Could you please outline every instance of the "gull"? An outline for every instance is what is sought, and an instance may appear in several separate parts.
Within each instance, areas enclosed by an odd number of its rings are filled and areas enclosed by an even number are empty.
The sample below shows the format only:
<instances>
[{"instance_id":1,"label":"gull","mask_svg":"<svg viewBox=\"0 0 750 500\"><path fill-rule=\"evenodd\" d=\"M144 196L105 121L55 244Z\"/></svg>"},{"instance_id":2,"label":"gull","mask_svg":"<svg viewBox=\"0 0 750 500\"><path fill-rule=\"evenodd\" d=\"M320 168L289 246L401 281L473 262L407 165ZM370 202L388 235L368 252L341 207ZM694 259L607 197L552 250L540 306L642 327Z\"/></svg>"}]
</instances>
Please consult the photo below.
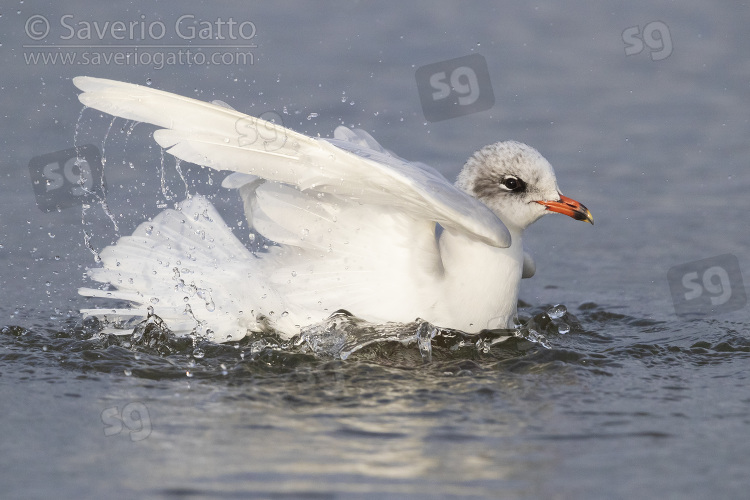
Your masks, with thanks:
<instances>
[{"instance_id":1,"label":"gull","mask_svg":"<svg viewBox=\"0 0 750 500\"><path fill-rule=\"evenodd\" d=\"M312 138L271 122L240 113L219 101L209 103L134 84L83 76L72 79L83 105L119 117L158 126L152 138L170 154L183 161L230 173L221 186L238 190L250 229L270 242L265 248L253 252L240 241L206 197L196 194L160 214L100 253L101 267L89 269L88 277L107 286L103 289L80 288L82 296L127 300L131 307L86 309L81 313L104 318L110 324L157 315L177 335L199 335L218 342L239 340L250 332L273 330L286 339L342 310L373 323L427 321L439 327L474 333L490 328L511 328L515 319L520 281L535 274L535 263L523 246L523 230L547 213L559 213L593 224L593 218L586 206L561 194L552 166L536 149L516 141L497 142L480 149L467 160L454 185L426 164L407 161L382 147L368 132L339 126L330 139Z\"/></svg>"}]
</instances>

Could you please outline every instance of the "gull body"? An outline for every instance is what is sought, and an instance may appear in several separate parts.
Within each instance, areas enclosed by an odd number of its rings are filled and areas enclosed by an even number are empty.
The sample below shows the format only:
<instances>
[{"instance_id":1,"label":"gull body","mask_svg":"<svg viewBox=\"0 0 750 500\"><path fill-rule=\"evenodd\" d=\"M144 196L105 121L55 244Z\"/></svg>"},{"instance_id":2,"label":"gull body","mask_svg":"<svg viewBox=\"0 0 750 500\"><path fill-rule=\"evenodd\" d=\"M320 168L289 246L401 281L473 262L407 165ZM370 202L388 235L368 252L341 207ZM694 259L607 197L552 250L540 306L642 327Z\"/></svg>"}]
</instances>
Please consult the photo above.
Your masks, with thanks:
<instances>
[{"instance_id":1,"label":"gull body","mask_svg":"<svg viewBox=\"0 0 750 500\"><path fill-rule=\"evenodd\" d=\"M152 309L177 334L199 333L217 341L237 340L252 331L270 328L289 338L305 326L325 320L332 313L342 308L372 323L408 322L420 317L436 325L470 332L511 326L516 310L520 280L535 274L533 261L523 247L523 231L546 213L556 212L593 223L592 215L583 205L561 194L551 165L532 147L513 141L499 142L478 150L465 164L454 186L430 166L405 160L384 149L367 132L338 127L332 139L314 139L221 105L208 103L133 84L88 77L74 78L82 104L123 118L157 125L153 139L175 157L211 168L232 171L222 186L239 190L250 227L274 243L267 251L251 253L237 238L208 200L196 194L138 227L134 233L101 251L102 266L89 271L90 278L110 286L108 290L81 288L81 295L128 300L134 307L122 309L86 309L82 313L114 320L145 317Z\"/></svg>"}]
</instances>

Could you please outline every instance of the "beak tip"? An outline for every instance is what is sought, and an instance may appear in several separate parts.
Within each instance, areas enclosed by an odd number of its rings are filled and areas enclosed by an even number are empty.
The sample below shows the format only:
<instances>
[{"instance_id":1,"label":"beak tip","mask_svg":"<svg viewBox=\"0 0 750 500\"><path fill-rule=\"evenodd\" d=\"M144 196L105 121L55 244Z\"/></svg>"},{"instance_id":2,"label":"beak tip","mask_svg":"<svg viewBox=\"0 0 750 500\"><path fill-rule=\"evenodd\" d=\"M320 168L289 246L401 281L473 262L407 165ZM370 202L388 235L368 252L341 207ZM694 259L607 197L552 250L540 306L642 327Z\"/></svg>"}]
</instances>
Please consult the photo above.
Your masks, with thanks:
<instances>
[{"instance_id":1,"label":"beak tip","mask_svg":"<svg viewBox=\"0 0 750 500\"><path fill-rule=\"evenodd\" d=\"M590 211L582 204L570 198L564 196L560 194L560 201L536 201L545 206L547 210L563 214L573 218L576 220L580 220L594 225L594 218Z\"/></svg>"}]
</instances>

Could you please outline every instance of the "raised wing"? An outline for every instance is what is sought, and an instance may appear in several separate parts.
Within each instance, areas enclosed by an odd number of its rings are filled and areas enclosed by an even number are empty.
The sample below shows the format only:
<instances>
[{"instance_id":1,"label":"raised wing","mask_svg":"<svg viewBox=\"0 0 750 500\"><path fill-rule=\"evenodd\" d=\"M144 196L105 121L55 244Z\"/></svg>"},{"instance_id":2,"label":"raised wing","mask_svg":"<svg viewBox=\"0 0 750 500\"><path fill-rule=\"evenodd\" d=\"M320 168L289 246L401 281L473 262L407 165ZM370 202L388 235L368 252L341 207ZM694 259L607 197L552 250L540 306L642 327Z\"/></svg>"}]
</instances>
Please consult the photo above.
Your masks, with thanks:
<instances>
[{"instance_id":1,"label":"raised wing","mask_svg":"<svg viewBox=\"0 0 750 500\"><path fill-rule=\"evenodd\" d=\"M292 185L303 191L313 190L348 198L366 204L379 204L396 208L418 219L434 221L446 227L464 232L487 244L498 247L509 247L511 238L504 225L485 205L454 187L436 171L424 165L411 163L387 152L370 137L351 131L361 142L353 141L341 136L328 141L308 137L276 124L243 114L229 108L137 85L92 77L76 77L72 82L84 92L78 98L86 106L127 119L154 124L163 128L154 132L154 139L171 154L183 160L220 170L230 170Z\"/></svg>"}]
</instances>

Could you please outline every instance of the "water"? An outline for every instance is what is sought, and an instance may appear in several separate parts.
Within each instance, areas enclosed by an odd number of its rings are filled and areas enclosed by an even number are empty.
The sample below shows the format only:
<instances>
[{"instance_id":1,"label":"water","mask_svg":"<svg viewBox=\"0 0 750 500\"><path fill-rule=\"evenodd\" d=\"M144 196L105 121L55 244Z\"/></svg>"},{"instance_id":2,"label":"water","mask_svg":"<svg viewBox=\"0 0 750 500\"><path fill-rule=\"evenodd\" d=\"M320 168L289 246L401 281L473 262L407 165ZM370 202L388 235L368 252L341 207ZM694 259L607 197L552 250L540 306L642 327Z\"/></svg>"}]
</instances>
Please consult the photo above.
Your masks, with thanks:
<instances>
[{"instance_id":1,"label":"water","mask_svg":"<svg viewBox=\"0 0 750 500\"><path fill-rule=\"evenodd\" d=\"M168 8L135 2L113 5L24 1L0 16L3 106L0 199L0 402L0 478L4 498L217 498L744 498L747 487L750 392L747 388L750 325L747 305L732 311L677 316L667 276L671 268L729 254L737 258L740 270L708 284L738 287L737 276L750 280L747 208L749 142L747 9L686 2L556 3L375 4L221 6L222 19L251 20L257 29L253 65L191 66L25 64L27 19L39 13L51 22L46 43L65 44L61 15L72 14L66 23L118 21L163 21L170 35L161 40L135 40L134 45L182 43L172 26L183 13L214 21L219 14L214 6L192 1ZM98 251L190 193L208 195L250 247L265 244L248 236L235 193L220 189L222 175L164 157L150 138L152 127L116 121L80 107L69 79L79 73L125 80L206 100L219 99L254 115L273 112L288 128L327 137L338 124L362 127L399 155L431 164L452 178L473 150L500 139L517 139L537 147L555 166L562 191L592 209L596 227L551 215L529 228L526 244L536 259L537 275L521 284L521 328L468 337L419 322L378 330L343 314L287 344L269 334L222 345L191 339L165 339L155 327L136 339L99 336L96 322L82 320L76 311L92 304L76 294ZM89 143L106 152L106 204L40 211L27 166L31 157ZM487 60L495 102L490 110L432 123L424 119L414 76L419 66L477 53ZM707 269L695 267L699 284ZM370 342L386 332L391 341Z\"/></svg>"}]
</instances>

